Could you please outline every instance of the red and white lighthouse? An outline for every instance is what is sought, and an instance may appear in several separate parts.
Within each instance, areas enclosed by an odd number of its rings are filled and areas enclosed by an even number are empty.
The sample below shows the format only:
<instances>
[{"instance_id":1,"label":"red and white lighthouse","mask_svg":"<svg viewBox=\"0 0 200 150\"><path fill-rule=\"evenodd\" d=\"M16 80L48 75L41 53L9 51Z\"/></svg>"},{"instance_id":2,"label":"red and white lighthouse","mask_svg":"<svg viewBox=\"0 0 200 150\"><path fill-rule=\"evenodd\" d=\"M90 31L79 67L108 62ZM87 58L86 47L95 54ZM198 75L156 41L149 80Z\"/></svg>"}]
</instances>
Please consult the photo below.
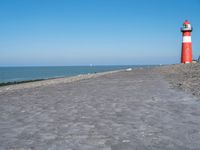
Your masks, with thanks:
<instances>
[{"instance_id":1,"label":"red and white lighthouse","mask_svg":"<svg viewBox=\"0 0 200 150\"><path fill-rule=\"evenodd\" d=\"M190 23L186 20L183 24L183 28L182 26L181 31L183 33L182 48L181 59L181 63L192 63L192 45L191 36L192 28Z\"/></svg>"}]
</instances>

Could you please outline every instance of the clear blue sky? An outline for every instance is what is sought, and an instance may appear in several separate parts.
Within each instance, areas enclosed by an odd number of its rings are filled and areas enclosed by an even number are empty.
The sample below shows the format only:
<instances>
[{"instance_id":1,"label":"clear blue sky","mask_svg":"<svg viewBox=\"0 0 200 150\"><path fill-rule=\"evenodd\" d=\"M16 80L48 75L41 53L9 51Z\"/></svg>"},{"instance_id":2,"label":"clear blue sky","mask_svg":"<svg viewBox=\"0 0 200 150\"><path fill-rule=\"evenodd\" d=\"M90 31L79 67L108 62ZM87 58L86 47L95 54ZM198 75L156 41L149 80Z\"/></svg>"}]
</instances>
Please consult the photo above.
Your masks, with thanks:
<instances>
[{"instance_id":1,"label":"clear blue sky","mask_svg":"<svg viewBox=\"0 0 200 150\"><path fill-rule=\"evenodd\" d=\"M157 64L164 64L179 63L181 50L181 36L180 28L186 18L190 21L194 29L192 35L194 59L200 55L200 0L0 0L0 66L11 66L32 65L36 66L57 65L86 65L90 64L103 65L122 65Z\"/></svg>"}]
</instances>

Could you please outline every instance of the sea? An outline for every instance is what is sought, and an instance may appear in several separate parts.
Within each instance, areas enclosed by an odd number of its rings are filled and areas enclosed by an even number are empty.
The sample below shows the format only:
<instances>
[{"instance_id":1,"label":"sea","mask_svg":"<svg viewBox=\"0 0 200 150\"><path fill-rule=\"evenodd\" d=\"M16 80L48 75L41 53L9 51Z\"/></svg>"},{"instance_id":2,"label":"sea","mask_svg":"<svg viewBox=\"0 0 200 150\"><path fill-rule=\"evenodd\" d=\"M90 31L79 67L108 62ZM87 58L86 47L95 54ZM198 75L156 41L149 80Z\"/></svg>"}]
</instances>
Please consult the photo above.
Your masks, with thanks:
<instances>
[{"instance_id":1,"label":"sea","mask_svg":"<svg viewBox=\"0 0 200 150\"><path fill-rule=\"evenodd\" d=\"M45 67L47 66L43 67L0 67L0 84L13 83L24 82L28 81L41 80L54 78L69 77L84 74L90 74L117 70L130 68L147 67L149 66L51 66Z\"/></svg>"}]
</instances>

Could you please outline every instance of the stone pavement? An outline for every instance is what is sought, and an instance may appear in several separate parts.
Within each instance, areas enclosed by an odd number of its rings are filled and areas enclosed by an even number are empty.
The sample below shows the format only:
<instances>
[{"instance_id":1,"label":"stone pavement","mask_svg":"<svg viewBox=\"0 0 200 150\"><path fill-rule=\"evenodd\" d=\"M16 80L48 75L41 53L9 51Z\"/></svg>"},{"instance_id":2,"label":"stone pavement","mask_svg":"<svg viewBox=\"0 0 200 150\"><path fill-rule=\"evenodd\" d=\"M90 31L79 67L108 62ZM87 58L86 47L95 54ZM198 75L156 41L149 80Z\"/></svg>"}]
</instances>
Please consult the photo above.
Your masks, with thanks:
<instances>
[{"instance_id":1,"label":"stone pavement","mask_svg":"<svg viewBox=\"0 0 200 150\"><path fill-rule=\"evenodd\" d=\"M70 83L65 83L17 90L5 92L0 94L0 150L81 150L173 150L200 150L200 100L189 94L172 88L162 75L157 72L153 69L137 69L130 72L119 72L102 76L96 78L83 80Z\"/></svg>"}]
</instances>

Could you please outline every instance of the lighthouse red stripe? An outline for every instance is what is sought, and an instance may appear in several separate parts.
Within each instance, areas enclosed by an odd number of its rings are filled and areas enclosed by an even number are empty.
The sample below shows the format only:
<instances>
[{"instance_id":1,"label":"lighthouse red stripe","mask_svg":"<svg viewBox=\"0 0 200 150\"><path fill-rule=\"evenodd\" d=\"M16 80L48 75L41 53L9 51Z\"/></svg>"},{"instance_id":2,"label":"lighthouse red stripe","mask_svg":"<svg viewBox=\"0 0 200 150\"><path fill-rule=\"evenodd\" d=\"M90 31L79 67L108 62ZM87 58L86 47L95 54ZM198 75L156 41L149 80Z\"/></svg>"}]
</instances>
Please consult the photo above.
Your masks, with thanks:
<instances>
[{"instance_id":1,"label":"lighthouse red stripe","mask_svg":"<svg viewBox=\"0 0 200 150\"><path fill-rule=\"evenodd\" d=\"M183 36L191 36L191 33L187 31L185 32L183 32Z\"/></svg>"}]
</instances>

